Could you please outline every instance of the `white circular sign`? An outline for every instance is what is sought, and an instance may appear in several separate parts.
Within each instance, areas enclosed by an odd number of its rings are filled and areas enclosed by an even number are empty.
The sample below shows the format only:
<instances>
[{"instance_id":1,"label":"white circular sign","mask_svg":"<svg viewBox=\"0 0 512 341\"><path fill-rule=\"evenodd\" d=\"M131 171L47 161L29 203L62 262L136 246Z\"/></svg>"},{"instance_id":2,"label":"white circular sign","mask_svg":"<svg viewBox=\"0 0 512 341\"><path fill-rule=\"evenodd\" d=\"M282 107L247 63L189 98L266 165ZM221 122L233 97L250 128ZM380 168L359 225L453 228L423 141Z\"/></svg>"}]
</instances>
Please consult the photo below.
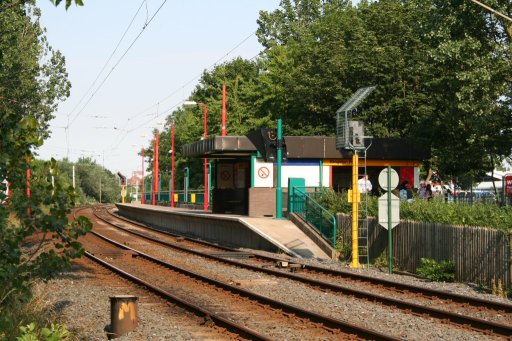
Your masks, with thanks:
<instances>
[{"instance_id":1,"label":"white circular sign","mask_svg":"<svg viewBox=\"0 0 512 341\"><path fill-rule=\"evenodd\" d=\"M388 190L388 170L389 169L385 168L380 173L378 178L379 184L384 190ZM393 189L397 187L399 181L399 177L397 173L392 167L390 172L391 174L391 189Z\"/></svg>"}]
</instances>

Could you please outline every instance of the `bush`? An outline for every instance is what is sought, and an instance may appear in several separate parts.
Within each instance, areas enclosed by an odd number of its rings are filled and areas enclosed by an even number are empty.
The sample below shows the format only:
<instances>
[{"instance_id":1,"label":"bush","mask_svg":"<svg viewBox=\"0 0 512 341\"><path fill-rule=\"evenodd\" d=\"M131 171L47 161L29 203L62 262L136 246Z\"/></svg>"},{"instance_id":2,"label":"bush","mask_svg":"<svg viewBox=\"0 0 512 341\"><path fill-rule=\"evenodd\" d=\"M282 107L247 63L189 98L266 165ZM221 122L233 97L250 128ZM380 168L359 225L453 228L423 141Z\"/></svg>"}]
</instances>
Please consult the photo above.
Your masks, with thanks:
<instances>
[{"instance_id":1,"label":"bush","mask_svg":"<svg viewBox=\"0 0 512 341\"><path fill-rule=\"evenodd\" d=\"M400 216L401 220L406 220L454 225L482 227L504 230L512 230L512 207L508 206L504 207L500 207L492 204L476 204L472 205L455 203L446 203L442 200L435 200L429 201L417 199L411 202L404 201L400 202ZM325 188L318 200L323 206L333 214L340 213L350 214L352 210L352 204L347 202L347 191L337 192L329 188ZM378 217L378 198L375 196L362 197L361 207L367 203L368 211L368 216ZM364 212L360 209L360 215Z\"/></svg>"},{"instance_id":2,"label":"bush","mask_svg":"<svg viewBox=\"0 0 512 341\"><path fill-rule=\"evenodd\" d=\"M415 270L418 274L432 281L440 281L449 282L454 280L455 276L455 263L452 261L444 260L439 263L432 259L424 258L420 258L421 265Z\"/></svg>"},{"instance_id":3,"label":"bush","mask_svg":"<svg viewBox=\"0 0 512 341\"><path fill-rule=\"evenodd\" d=\"M57 324L52 323L49 327L45 327L39 330L36 327L36 323L30 323L29 325L19 327L22 334L20 337L17 337L17 341L35 341L39 340L50 341L57 341L65 339L69 336L69 331L64 327Z\"/></svg>"}]
</instances>

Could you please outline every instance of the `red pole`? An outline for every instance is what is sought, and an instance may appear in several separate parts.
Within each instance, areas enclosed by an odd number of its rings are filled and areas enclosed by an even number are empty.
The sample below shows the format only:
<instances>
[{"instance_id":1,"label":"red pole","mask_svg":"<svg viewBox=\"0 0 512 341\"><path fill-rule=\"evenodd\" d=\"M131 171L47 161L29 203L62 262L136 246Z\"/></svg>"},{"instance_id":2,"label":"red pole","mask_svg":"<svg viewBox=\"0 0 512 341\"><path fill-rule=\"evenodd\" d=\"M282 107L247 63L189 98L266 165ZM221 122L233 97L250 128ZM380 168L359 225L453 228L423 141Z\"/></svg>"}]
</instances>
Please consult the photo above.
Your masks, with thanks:
<instances>
[{"instance_id":1,"label":"red pole","mask_svg":"<svg viewBox=\"0 0 512 341\"><path fill-rule=\"evenodd\" d=\"M156 206L156 194L158 191L158 176L159 164L158 166L159 150L159 132L157 129L155 133L154 152L154 158L153 156L154 161L153 182L153 187L152 204Z\"/></svg>"},{"instance_id":2,"label":"red pole","mask_svg":"<svg viewBox=\"0 0 512 341\"><path fill-rule=\"evenodd\" d=\"M223 84L222 89L222 130L221 134L222 136L226 136L226 86L227 85Z\"/></svg>"},{"instance_id":3,"label":"red pole","mask_svg":"<svg viewBox=\"0 0 512 341\"><path fill-rule=\"evenodd\" d=\"M144 149L143 147L141 151L142 159L142 173L141 190L141 204L145 204L145 195L144 173Z\"/></svg>"},{"instance_id":4,"label":"red pole","mask_svg":"<svg viewBox=\"0 0 512 341\"><path fill-rule=\"evenodd\" d=\"M171 203L171 207L175 207L174 196L174 186L175 188L174 180L175 164L174 166L175 158L175 130L174 121L173 121L171 130L172 132L172 143L171 150L172 148L171 155L172 153L171 160L171 182L172 186L171 193L171 199L170 197Z\"/></svg>"},{"instance_id":5,"label":"red pole","mask_svg":"<svg viewBox=\"0 0 512 341\"><path fill-rule=\"evenodd\" d=\"M27 160L26 181L26 193L28 205L27 210L27 215L29 218L31 214L30 207L30 195L31 197L30 182L31 172L29 166L30 158L27 157L26 162Z\"/></svg>"},{"instance_id":6,"label":"red pole","mask_svg":"<svg viewBox=\"0 0 512 341\"><path fill-rule=\"evenodd\" d=\"M208 192L208 160L206 157L204 160L204 190L203 207L204 211L208 210L209 203ZM204 139L205 141L208 137L208 128L207 117L208 119L207 110L207 105L203 103L204 123Z\"/></svg>"}]
</instances>

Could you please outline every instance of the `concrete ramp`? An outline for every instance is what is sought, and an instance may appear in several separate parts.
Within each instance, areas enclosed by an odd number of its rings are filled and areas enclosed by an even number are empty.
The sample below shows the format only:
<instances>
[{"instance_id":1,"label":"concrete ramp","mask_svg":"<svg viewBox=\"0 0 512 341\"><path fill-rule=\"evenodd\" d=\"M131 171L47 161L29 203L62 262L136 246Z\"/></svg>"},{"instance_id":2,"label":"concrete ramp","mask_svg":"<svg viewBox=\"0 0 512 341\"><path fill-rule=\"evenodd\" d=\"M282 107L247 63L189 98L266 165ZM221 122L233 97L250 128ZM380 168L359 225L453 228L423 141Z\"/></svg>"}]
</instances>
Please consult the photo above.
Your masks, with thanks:
<instances>
[{"instance_id":1,"label":"concrete ramp","mask_svg":"<svg viewBox=\"0 0 512 341\"><path fill-rule=\"evenodd\" d=\"M277 220L273 218L254 218L245 216L226 214L212 214L208 212L187 209L158 206L135 204L116 204L119 215L141 222L166 231L181 234L231 247L242 247L278 253L285 253L292 256L303 258L311 258L330 259L330 256L314 243L303 231L290 221L285 219Z\"/></svg>"},{"instance_id":2,"label":"concrete ramp","mask_svg":"<svg viewBox=\"0 0 512 341\"><path fill-rule=\"evenodd\" d=\"M298 256L304 258L314 258L329 259L329 256L321 249L300 229L293 223L286 219L282 219L278 220L273 218L254 218L241 216L239 219L247 226L262 234L274 243L284 249L288 250Z\"/></svg>"}]
</instances>

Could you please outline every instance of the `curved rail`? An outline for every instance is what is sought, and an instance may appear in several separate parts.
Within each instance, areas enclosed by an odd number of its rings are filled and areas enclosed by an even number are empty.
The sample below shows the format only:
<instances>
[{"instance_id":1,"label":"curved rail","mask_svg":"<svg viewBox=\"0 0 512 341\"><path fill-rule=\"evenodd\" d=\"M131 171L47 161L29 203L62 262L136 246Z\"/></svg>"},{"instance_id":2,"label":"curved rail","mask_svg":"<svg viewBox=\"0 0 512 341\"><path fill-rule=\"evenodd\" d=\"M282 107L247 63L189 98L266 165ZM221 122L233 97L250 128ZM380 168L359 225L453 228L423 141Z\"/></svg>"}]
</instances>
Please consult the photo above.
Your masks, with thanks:
<instances>
[{"instance_id":1,"label":"curved rail","mask_svg":"<svg viewBox=\"0 0 512 341\"><path fill-rule=\"evenodd\" d=\"M372 284L385 286L388 288L394 288L398 291L406 291L423 295L471 305L478 307L483 306L508 313L512 313L512 304L508 303L487 300L475 297L467 296L429 288L422 287L410 284L401 283L385 279L373 277L364 274L341 270L338 270L302 263L298 260L289 258L287 259L302 266L301 271L305 271L347 278L358 281L365 282ZM155 232L174 237L180 237L193 242L220 249L232 252L242 252L239 250L225 247L203 241L181 236L164 231L159 230L112 213L108 210L105 211L114 217ZM252 254L252 257L265 261L274 263L285 260L282 258L260 255L258 254ZM223 261L229 261L221 257L216 257ZM215 256L199 253L206 257ZM179 249L179 245L170 244L169 246L175 246ZM184 247L184 251L194 251ZM133 233L135 232L127 230L127 232Z\"/></svg>"},{"instance_id":2,"label":"curved rail","mask_svg":"<svg viewBox=\"0 0 512 341\"><path fill-rule=\"evenodd\" d=\"M323 315L305 310L301 308L275 300L218 280L200 274L171 264L155 258L149 255L115 241L93 231L92 234L120 248L134 252L137 256L174 271L218 287L236 294L283 311L293 314L301 318L307 319L315 323L319 323L328 328L336 329L344 333L354 334L362 338L370 340L398 340L397 338L343 321Z\"/></svg>"},{"instance_id":3,"label":"curved rail","mask_svg":"<svg viewBox=\"0 0 512 341\"><path fill-rule=\"evenodd\" d=\"M345 287L327 282L298 275L253 265L190 249L186 247L172 243L166 242L123 227L106 219L96 212L95 216L105 222L132 234L150 241L189 253L224 263L258 272L266 273L278 277L282 277L308 284L317 287L357 297L389 306L393 306L419 315L426 314L432 317L449 321L455 324L467 326L479 331L489 331L493 333L509 337L512 333L512 327L508 325L485 320L439 309L384 296L361 290ZM490 301L453 294L443 292L414 286L406 285L410 292L422 294L428 293L433 296L454 298L453 301L462 300L466 303L471 300L473 305L482 305L487 306L487 303L493 303L501 310L512 310L512 306L504 303ZM339 275L346 276L345 272L318 267L308 267L316 272L328 273L331 275ZM396 282L384 280L379 280L375 282L380 285L390 284L396 287ZM356 273L358 281L362 275ZM160 233L167 234L163 231L155 230ZM276 258L275 261L283 261ZM201 241L201 245L206 243ZM375 279L371 278L373 283ZM402 283L397 286L401 287ZM305 265L305 269L309 268Z\"/></svg>"},{"instance_id":4,"label":"curved rail","mask_svg":"<svg viewBox=\"0 0 512 341\"><path fill-rule=\"evenodd\" d=\"M255 331L224 318L208 310L202 308L190 302L184 300L131 274L106 262L95 256L91 252L86 251L85 255L92 260L98 263L113 272L131 281L136 284L146 287L147 289L165 299L170 301L179 306L195 313L196 315L206 317L210 319L217 325L248 339L265 341L272 340L260 334Z\"/></svg>"}]
</instances>

